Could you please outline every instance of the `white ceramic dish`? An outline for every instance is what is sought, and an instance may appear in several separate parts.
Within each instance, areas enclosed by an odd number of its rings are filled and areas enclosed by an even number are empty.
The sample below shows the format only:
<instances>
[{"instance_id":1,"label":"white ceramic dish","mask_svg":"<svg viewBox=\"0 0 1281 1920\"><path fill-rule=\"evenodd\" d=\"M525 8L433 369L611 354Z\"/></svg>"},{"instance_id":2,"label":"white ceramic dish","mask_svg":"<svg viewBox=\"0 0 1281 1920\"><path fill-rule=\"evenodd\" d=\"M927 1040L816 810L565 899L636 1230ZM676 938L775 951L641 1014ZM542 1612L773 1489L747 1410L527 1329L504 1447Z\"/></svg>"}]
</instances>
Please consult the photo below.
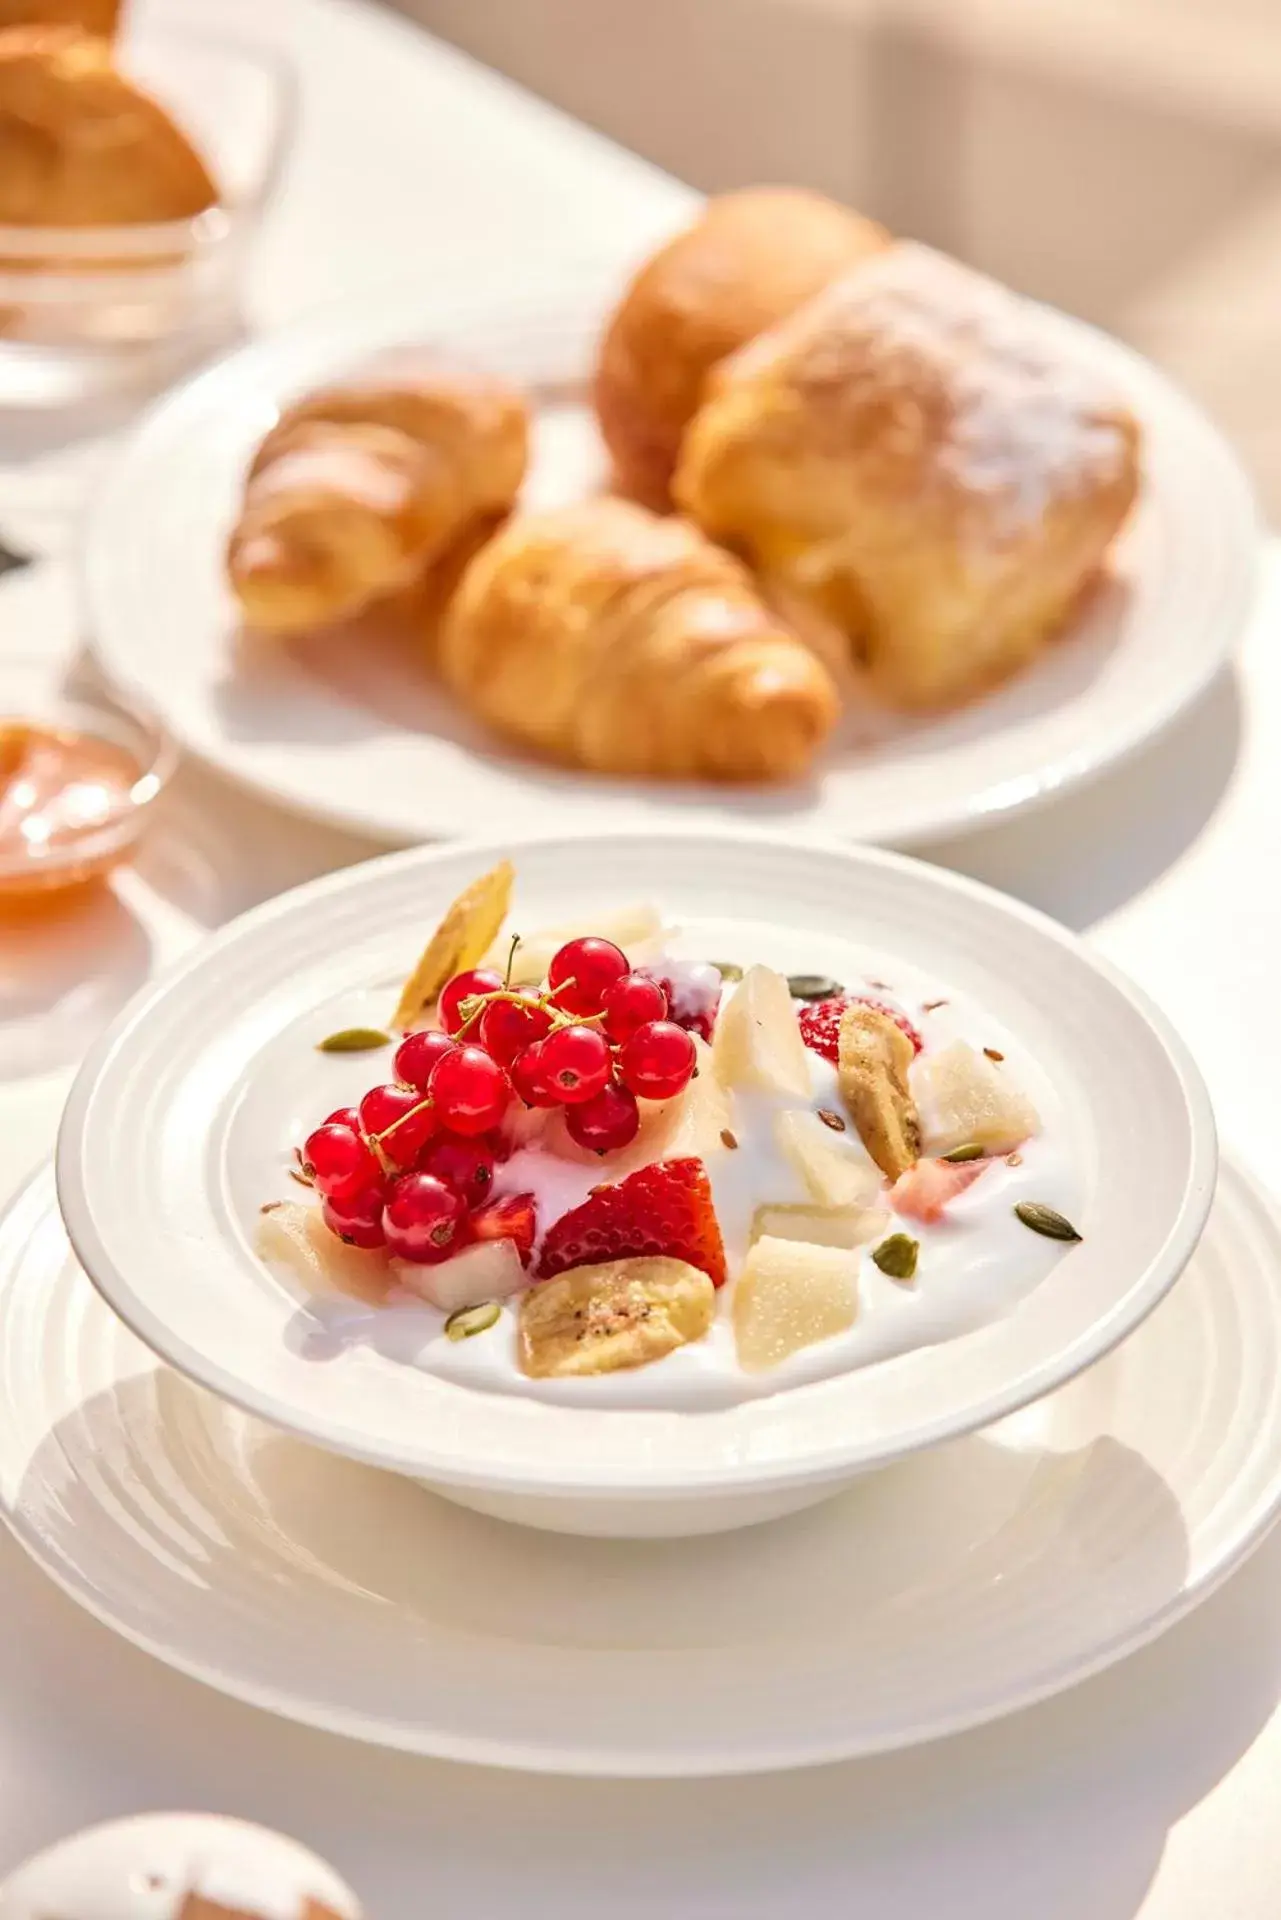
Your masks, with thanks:
<instances>
[{"instance_id":1,"label":"white ceramic dish","mask_svg":"<svg viewBox=\"0 0 1281 1920\"><path fill-rule=\"evenodd\" d=\"M1116 550L1114 574L1064 644L995 696L935 722L850 722L811 785L768 793L611 782L534 763L500 743L406 665L402 651L314 644L235 655L236 616L223 580L223 551L250 453L285 401L388 343L425 337L520 380L539 396L537 456L526 498L540 504L581 496L603 483L604 462L583 394L602 314L618 290L593 276L551 301L509 288L488 304L448 302L434 287L372 297L241 351L163 403L144 423L114 469L87 530L86 579L90 636L110 674L146 694L185 747L257 790L315 816L396 840L501 832L514 817L528 830L563 830L588 814L598 827L675 817L701 828L755 819L874 842L906 844L960 830L1030 806L1108 767L1149 739L1189 704L1226 659L1244 623L1254 587L1258 535L1249 488L1232 453L1205 419L1148 364L1108 337L1056 315L1068 351L1100 366L1119 386L1145 427L1147 476L1141 509Z\"/></svg>"},{"instance_id":2,"label":"white ceramic dish","mask_svg":"<svg viewBox=\"0 0 1281 1920\"><path fill-rule=\"evenodd\" d=\"M952 1341L758 1400L696 1413L558 1405L464 1387L362 1345L311 1358L312 1315L252 1253L270 1144L303 1137L309 1117L303 1066L321 1036L350 1021L354 995L385 1014L406 968L448 901L501 851L485 845L413 852L355 868L284 897L227 929L132 1004L89 1055L68 1101L58 1148L59 1197L73 1242L87 1270L125 1322L176 1367L246 1409L338 1452L422 1478L465 1504L552 1529L635 1534L701 1532L771 1517L825 1497L859 1472L985 1424L1049 1392L1116 1344L1150 1311L1190 1258L1213 1192L1216 1154L1212 1116L1200 1077L1160 1015L1071 936L1037 914L963 879L895 856L773 839L645 833L507 843L519 876L515 916L533 925L581 919L628 900L653 900L706 953L738 953L783 967L892 979L896 959L992 1010L1059 1091L1066 1156L1081 1171L1083 1240L1011 1314Z\"/></svg>"},{"instance_id":3,"label":"white ceramic dish","mask_svg":"<svg viewBox=\"0 0 1281 1920\"><path fill-rule=\"evenodd\" d=\"M158 1813L116 1821L72 1835L21 1865L0 1887L0 1920L178 1920L183 1896L194 1887L229 1910L232 1904L266 1920L304 1920L303 1900L321 1900L343 1920L361 1920L355 1896L326 1864L293 1840L254 1825L207 1814Z\"/></svg>"},{"instance_id":4,"label":"white ceramic dish","mask_svg":"<svg viewBox=\"0 0 1281 1920\"><path fill-rule=\"evenodd\" d=\"M557 1539L469 1515L410 1484L305 1446L200 1391L158 1363L106 1308L71 1258L48 1173L35 1180L0 1226L0 1510L20 1542L68 1594L104 1622L176 1668L260 1707L360 1739L455 1760L597 1776L726 1774L806 1765L915 1743L1013 1711L1082 1680L1166 1629L1213 1590L1265 1534L1281 1504L1281 1231L1270 1203L1227 1166L1205 1235L1181 1284L1122 1348L1058 1393L991 1429L865 1478L841 1499L770 1527L699 1541L639 1543Z\"/></svg>"}]
</instances>

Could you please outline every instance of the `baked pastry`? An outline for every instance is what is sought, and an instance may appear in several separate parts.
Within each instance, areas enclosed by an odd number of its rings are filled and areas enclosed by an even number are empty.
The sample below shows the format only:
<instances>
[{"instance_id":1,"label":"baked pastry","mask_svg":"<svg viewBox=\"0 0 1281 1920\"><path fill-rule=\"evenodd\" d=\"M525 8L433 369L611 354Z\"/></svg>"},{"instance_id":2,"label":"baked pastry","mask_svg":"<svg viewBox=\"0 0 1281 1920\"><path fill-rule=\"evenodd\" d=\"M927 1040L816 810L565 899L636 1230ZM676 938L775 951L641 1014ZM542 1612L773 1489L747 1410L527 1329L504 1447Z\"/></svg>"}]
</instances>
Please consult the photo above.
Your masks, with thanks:
<instances>
[{"instance_id":1,"label":"baked pastry","mask_svg":"<svg viewBox=\"0 0 1281 1920\"><path fill-rule=\"evenodd\" d=\"M493 526L511 508L523 478L528 452L528 419L523 399L501 380L452 368L424 349L402 349L382 356L349 379L314 393L287 410L261 445L250 469L239 517L228 544L228 574L249 625L286 634L352 616L387 596L418 593L423 573L478 527Z\"/></svg>"},{"instance_id":2,"label":"baked pastry","mask_svg":"<svg viewBox=\"0 0 1281 1920\"><path fill-rule=\"evenodd\" d=\"M0 223L71 228L173 221L193 217L216 203L218 191L200 156L162 107L113 67L109 42L68 25L12 26L0 32Z\"/></svg>"},{"instance_id":3,"label":"baked pastry","mask_svg":"<svg viewBox=\"0 0 1281 1920\"><path fill-rule=\"evenodd\" d=\"M71 25L103 38L110 38L118 27L121 11L121 0L0 0L0 30L17 25Z\"/></svg>"},{"instance_id":4,"label":"baked pastry","mask_svg":"<svg viewBox=\"0 0 1281 1920\"><path fill-rule=\"evenodd\" d=\"M471 709L501 731L563 763L617 775L757 782L803 775L838 716L838 699L831 678L807 648L765 607L742 565L690 526L625 501L605 498L511 519L470 563L443 622L437 663L445 681Z\"/></svg>"},{"instance_id":5,"label":"baked pastry","mask_svg":"<svg viewBox=\"0 0 1281 1920\"><path fill-rule=\"evenodd\" d=\"M632 280L604 334L595 381L595 403L602 434L613 457L619 489L658 508L668 505L669 485L684 429L698 406L708 372L719 360L792 311L852 264L889 243L883 229L818 194L786 188L757 188L713 198L697 221L658 251Z\"/></svg>"},{"instance_id":6,"label":"baked pastry","mask_svg":"<svg viewBox=\"0 0 1281 1920\"><path fill-rule=\"evenodd\" d=\"M1096 572L1135 500L1139 481L1139 429L1133 416L1100 377L1065 350L1050 313L925 247L903 244L865 262L721 368L712 393L686 437L674 491L681 505L711 534L742 552L766 579L769 591L819 648L834 635L864 663L873 689L892 704L921 709L952 706L1022 666L1047 642Z\"/></svg>"}]
</instances>

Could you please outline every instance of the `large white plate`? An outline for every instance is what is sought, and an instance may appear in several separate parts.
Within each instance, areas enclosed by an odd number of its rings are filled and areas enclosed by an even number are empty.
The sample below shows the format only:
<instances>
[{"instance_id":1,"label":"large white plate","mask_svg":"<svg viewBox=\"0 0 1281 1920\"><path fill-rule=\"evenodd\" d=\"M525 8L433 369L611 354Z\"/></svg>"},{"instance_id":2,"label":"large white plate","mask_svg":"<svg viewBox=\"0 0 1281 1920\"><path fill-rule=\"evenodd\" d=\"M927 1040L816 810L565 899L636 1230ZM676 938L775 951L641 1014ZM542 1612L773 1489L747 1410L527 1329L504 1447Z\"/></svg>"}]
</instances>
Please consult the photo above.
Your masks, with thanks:
<instances>
[{"instance_id":1,"label":"large white plate","mask_svg":"<svg viewBox=\"0 0 1281 1920\"><path fill-rule=\"evenodd\" d=\"M620 1775L722 1774L796 1766L910 1744L1007 1713L1075 1683L1155 1636L1204 1598L1263 1536L1281 1501L1281 1232L1268 1202L1227 1167L1204 1239L1175 1292L1122 1348L1072 1385L999 1426L863 1480L847 1495L794 1519L713 1540L640 1544L558 1539L469 1515L402 1480L324 1454L240 1414L159 1365L105 1308L72 1259L45 1174L18 1201L0 1230L0 1507L18 1540L69 1594L99 1618L173 1666L266 1709L366 1740L442 1757L546 1771Z\"/></svg>"},{"instance_id":2,"label":"large white plate","mask_svg":"<svg viewBox=\"0 0 1281 1920\"><path fill-rule=\"evenodd\" d=\"M385 1016L406 966L449 900L499 853L493 845L418 850L366 864L287 895L234 924L131 1004L87 1059L68 1101L57 1152L59 1196L76 1251L119 1315L173 1365L250 1411L351 1456L416 1475L464 1496L513 1496L525 1501L672 1502L709 1527L718 1502L783 1495L813 1500L859 1470L988 1423L1056 1387L1127 1335L1185 1266L1206 1219L1215 1173L1214 1124L1201 1078L1161 1016L1076 939L1040 915L974 883L897 855L766 838L632 833L508 843L519 877L512 924L587 923L605 906L649 899L684 929L692 951L765 960L783 968L894 980L897 966L938 981L940 993L989 1008L1020 1053L1037 1064L1060 1098L1063 1151L1080 1184L1083 1240L1007 1315L960 1337L755 1400L680 1414L642 1404L553 1404L444 1378L362 1343L316 1358L299 1303L252 1254L258 1202L274 1193L285 1151L337 1097L314 1083L315 1041L333 1030Z\"/></svg>"},{"instance_id":3,"label":"large white plate","mask_svg":"<svg viewBox=\"0 0 1281 1920\"><path fill-rule=\"evenodd\" d=\"M115 465L87 531L86 576L91 638L109 672L151 699L183 744L236 779L308 813L398 841L500 831L514 819L526 830L564 828L572 817L606 825L678 813L698 827L759 819L883 843L908 844L1020 810L1102 770L1150 738L1187 706L1225 660L1242 627L1253 589L1258 539L1249 487L1217 432L1155 369L1114 341L1058 315L1066 349L1107 371L1143 421L1147 473L1141 509L1116 550L1114 574L1076 626L1033 670L989 699L935 722L848 724L812 784L770 793L613 782L539 765L498 742L425 681L396 649L312 644L235 653L236 617L223 578L223 550L249 454L283 402L384 344L427 337L528 384L541 396L537 456L527 498L540 503L581 496L604 479L602 456L581 394L607 294L587 280L553 305L510 288L483 305L456 305L422 289L365 301L239 352L158 407Z\"/></svg>"}]
</instances>

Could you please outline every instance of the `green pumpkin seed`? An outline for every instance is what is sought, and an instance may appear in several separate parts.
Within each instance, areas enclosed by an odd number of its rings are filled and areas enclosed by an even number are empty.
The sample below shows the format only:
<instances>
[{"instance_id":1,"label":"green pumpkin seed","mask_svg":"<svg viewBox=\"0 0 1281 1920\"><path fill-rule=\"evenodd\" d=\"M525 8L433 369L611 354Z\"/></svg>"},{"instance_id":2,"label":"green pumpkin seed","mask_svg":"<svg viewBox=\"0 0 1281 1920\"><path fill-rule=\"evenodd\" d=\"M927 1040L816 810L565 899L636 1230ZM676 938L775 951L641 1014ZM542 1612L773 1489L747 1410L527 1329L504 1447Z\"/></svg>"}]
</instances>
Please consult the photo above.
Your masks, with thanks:
<instances>
[{"instance_id":1,"label":"green pumpkin seed","mask_svg":"<svg viewBox=\"0 0 1281 1920\"><path fill-rule=\"evenodd\" d=\"M735 983L741 981L745 970L738 963L719 961L711 962L725 983Z\"/></svg>"},{"instance_id":2,"label":"green pumpkin seed","mask_svg":"<svg viewBox=\"0 0 1281 1920\"><path fill-rule=\"evenodd\" d=\"M816 1002L836 997L843 993L842 984L828 976L813 974L796 974L788 977L787 984L792 998L808 1002Z\"/></svg>"},{"instance_id":3,"label":"green pumpkin seed","mask_svg":"<svg viewBox=\"0 0 1281 1920\"><path fill-rule=\"evenodd\" d=\"M902 1232L891 1235L872 1250L871 1257L877 1268L895 1281L908 1282L914 1278L917 1268L919 1249L919 1242Z\"/></svg>"},{"instance_id":4,"label":"green pumpkin seed","mask_svg":"<svg viewBox=\"0 0 1281 1920\"><path fill-rule=\"evenodd\" d=\"M959 1146L940 1157L946 1162L955 1164L973 1161L984 1157L985 1150L980 1144L971 1142Z\"/></svg>"},{"instance_id":5,"label":"green pumpkin seed","mask_svg":"<svg viewBox=\"0 0 1281 1920\"><path fill-rule=\"evenodd\" d=\"M1014 1211L1019 1220L1031 1230L1045 1237L1065 1242L1079 1242L1083 1237L1066 1218L1055 1210L1041 1203L1025 1202L1016 1205Z\"/></svg>"},{"instance_id":6,"label":"green pumpkin seed","mask_svg":"<svg viewBox=\"0 0 1281 1920\"><path fill-rule=\"evenodd\" d=\"M335 1032L318 1043L318 1050L325 1053L346 1053L370 1051L382 1048L391 1043L391 1037L383 1031L370 1028L353 1027Z\"/></svg>"},{"instance_id":7,"label":"green pumpkin seed","mask_svg":"<svg viewBox=\"0 0 1281 1920\"><path fill-rule=\"evenodd\" d=\"M494 1325L499 1319L501 1310L497 1302L490 1302L459 1310L449 1316L445 1323L444 1331L451 1341L460 1342L485 1331Z\"/></svg>"}]
</instances>

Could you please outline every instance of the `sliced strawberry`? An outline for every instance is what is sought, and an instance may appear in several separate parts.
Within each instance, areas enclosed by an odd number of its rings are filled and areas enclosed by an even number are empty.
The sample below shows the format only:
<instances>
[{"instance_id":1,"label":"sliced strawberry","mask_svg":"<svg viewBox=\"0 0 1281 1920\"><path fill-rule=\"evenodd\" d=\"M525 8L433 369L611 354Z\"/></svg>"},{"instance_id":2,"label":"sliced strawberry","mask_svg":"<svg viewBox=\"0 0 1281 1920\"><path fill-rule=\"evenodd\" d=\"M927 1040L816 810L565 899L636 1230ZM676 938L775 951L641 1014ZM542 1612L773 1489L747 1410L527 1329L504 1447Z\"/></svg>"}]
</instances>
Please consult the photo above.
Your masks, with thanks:
<instances>
[{"instance_id":1,"label":"sliced strawberry","mask_svg":"<svg viewBox=\"0 0 1281 1920\"><path fill-rule=\"evenodd\" d=\"M941 1219L950 1203L973 1184L992 1163L982 1159L957 1163L928 1159L922 1160L900 1177L891 1190L890 1205L897 1214L929 1224Z\"/></svg>"},{"instance_id":2,"label":"sliced strawberry","mask_svg":"<svg viewBox=\"0 0 1281 1920\"><path fill-rule=\"evenodd\" d=\"M726 1279L725 1254L705 1166L699 1158L687 1158L645 1165L616 1184L597 1186L583 1204L569 1212L550 1228L543 1243L538 1277L549 1278L574 1267L611 1259L651 1255L680 1258L706 1272L718 1288Z\"/></svg>"},{"instance_id":3,"label":"sliced strawberry","mask_svg":"<svg viewBox=\"0 0 1281 1920\"><path fill-rule=\"evenodd\" d=\"M497 1196L488 1200L469 1215L467 1223L468 1237L472 1242L507 1238L514 1241L525 1266L529 1265L536 1236L537 1214L535 1195L527 1192Z\"/></svg>"},{"instance_id":4,"label":"sliced strawberry","mask_svg":"<svg viewBox=\"0 0 1281 1920\"><path fill-rule=\"evenodd\" d=\"M924 1046L922 1036L902 1010L884 1001L865 995L842 995L801 1006L798 1012L798 1021L805 1045L835 1065L838 1061L840 1024L845 1011L852 1005L867 1006L885 1014L894 1022L911 1042L915 1053L919 1054Z\"/></svg>"}]
</instances>

